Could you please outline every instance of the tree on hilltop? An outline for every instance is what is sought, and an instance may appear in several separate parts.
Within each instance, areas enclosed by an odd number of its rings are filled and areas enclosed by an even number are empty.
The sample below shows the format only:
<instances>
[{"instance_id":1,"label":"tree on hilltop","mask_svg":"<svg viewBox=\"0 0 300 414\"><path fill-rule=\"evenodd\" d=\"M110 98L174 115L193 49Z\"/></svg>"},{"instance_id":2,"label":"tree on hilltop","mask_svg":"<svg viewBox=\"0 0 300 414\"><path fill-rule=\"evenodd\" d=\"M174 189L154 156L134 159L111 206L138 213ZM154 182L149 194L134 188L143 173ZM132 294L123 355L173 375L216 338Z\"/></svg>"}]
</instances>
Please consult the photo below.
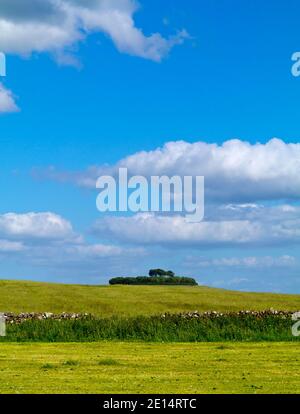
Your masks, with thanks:
<instances>
[{"instance_id":1,"label":"tree on hilltop","mask_svg":"<svg viewBox=\"0 0 300 414\"><path fill-rule=\"evenodd\" d=\"M149 276L152 277L174 277L175 275L175 273L174 272L170 270L166 271L162 269L150 269L149 272Z\"/></svg>"}]
</instances>

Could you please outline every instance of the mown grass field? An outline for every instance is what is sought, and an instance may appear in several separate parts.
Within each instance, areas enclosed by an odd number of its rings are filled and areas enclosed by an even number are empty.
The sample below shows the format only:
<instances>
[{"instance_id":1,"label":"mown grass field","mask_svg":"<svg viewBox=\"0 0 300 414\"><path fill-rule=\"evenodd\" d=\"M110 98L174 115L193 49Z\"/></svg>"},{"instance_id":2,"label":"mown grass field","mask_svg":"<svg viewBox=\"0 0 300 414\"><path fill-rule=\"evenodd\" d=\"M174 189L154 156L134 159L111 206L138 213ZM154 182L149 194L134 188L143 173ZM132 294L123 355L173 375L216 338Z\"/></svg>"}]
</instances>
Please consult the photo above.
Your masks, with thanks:
<instances>
[{"instance_id":1,"label":"mown grass field","mask_svg":"<svg viewBox=\"0 0 300 414\"><path fill-rule=\"evenodd\" d=\"M165 312L175 313L185 311L201 311L214 310L219 311L264 310L272 307L279 310L300 310L300 295L286 295L266 293L248 293L218 289L201 286L192 287L174 286L93 286L71 285L13 281L0 281L0 312L51 312L55 313L66 312L88 312L102 317L117 316L130 316L159 314Z\"/></svg>"},{"instance_id":2,"label":"mown grass field","mask_svg":"<svg viewBox=\"0 0 300 414\"><path fill-rule=\"evenodd\" d=\"M299 370L300 354L300 345L296 343L235 343L168 344L104 342L82 344L78 343L60 344L0 344L0 393L298 393L300 388L300 374Z\"/></svg>"}]
</instances>

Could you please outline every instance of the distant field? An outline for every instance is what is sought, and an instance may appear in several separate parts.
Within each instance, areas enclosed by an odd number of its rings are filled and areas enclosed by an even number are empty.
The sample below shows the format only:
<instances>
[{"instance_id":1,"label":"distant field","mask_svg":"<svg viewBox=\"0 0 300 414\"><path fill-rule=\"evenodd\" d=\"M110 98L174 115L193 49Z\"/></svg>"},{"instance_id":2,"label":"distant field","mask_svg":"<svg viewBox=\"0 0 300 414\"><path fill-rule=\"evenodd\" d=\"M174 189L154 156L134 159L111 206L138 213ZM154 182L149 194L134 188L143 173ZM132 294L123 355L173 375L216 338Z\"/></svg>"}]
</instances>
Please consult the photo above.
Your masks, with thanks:
<instances>
[{"instance_id":1,"label":"distant field","mask_svg":"<svg viewBox=\"0 0 300 414\"><path fill-rule=\"evenodd\" d=\"M209 344L168 344L105 342L100 343L74 344L1 344L0 353L0 393L7 393L299 393L300 388L299 357L300 345L295 343L243 343L223 344L219 343Z\"/></svg>"},{"instance_id":2,"label":"distant field","mask_svg":"<svg viewBox=\"0 0 300 414\"><path fill-rule=\"evenodd\" d=\"M197 311L214 310L220 311L261 310L272 308L280 310L300 310L300 295L288 295L265 293L248 293L211 288L199 286L194 287L178 286L93 286L71 285L41 283L17 281L0 281L0 312L51 312L55 313L66 312L86 312L105 317L115 315L126 316L147 315L165 312Z\"/></svg>"}]
</instances>

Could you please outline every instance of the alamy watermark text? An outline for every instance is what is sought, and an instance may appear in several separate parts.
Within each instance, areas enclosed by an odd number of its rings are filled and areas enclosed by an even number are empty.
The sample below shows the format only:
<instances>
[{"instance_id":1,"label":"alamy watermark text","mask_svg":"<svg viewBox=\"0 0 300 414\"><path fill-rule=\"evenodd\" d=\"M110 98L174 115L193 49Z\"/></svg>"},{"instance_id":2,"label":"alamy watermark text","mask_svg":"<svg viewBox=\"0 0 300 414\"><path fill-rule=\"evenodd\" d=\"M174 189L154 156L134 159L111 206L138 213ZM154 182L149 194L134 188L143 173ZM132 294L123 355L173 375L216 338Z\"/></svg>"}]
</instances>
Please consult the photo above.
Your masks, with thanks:
<instances>
[{"instance_id":1,"label":"alamy watermark text","mask_svg":"<svg viewBox=\"0 0 300 414\"><path fill-rule=\"evenodd\" d=\"M99 212L131 212L135 213L140 212L179 212L184 213L188 222L199 222L203 220L204 216L204 176L198 176L194 177L190 176L152 176L149 178L142 176L134 176L128 177L128 172L127 168L120 168L118 172L118 177L110 176L102 176L98 178L96 185L97 189L101 190L97 198L96 204Z\"/></svg>"}]
</instances>

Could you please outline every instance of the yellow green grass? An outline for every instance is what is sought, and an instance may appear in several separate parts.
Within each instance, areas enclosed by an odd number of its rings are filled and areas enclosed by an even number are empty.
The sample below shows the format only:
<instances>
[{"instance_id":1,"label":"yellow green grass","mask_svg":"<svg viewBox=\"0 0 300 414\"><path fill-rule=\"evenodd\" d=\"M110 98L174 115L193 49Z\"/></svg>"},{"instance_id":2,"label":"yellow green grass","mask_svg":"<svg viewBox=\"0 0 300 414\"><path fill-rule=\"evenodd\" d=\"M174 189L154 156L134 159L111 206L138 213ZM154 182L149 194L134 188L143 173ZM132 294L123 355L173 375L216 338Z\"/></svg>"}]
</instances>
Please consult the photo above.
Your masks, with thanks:
<instances>
[{"instance_id":1,"label":"yellow green grass","mask_svg":"<svg viewBox=\"0 0 300 414\"><path fill-rule=\"evenodd\" d=\"M272 308L280 310L300 310L300 295L291 295L264 293L249 293L210 288L203 286L194 287L180 286L89 286L56 284L15 281L2 281L0 283L0 312L51 312L55 313L66 312L86 312L104 317L116 315L123 316L152 315L164 312L199 311L215 310L220 311L261 310Z\"/></svg>"},{"instance_id":2,"label":"yellow green grass","mask_svg":"<svg viewBox=\"0 0 300 414\"><path fill-rule=\"evenodd\" d=\"M78 343L58 344L17 344L13 343L0 345L0 393L6 393L299 393L300 386L299 357L300 345L296 343L258 343L170 344L101 342L82 344Z\"/></svg>"}]
</instances>

